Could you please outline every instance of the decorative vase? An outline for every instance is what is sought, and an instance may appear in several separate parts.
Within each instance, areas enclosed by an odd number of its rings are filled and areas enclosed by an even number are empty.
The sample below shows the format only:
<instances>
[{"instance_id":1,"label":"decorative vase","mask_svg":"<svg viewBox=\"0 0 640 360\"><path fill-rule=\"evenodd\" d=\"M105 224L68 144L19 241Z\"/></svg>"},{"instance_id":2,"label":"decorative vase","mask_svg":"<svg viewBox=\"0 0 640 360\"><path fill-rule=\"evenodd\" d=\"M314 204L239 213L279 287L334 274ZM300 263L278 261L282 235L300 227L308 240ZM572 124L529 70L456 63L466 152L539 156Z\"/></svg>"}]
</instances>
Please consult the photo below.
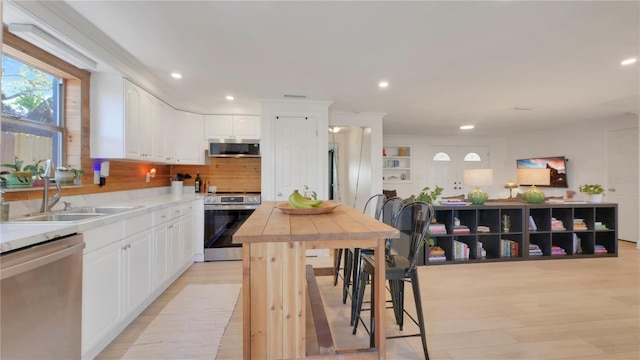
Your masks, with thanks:
<instances>
[{"instance_id":1,"label":"decorative vase","mask_svg":"<svg viewBox=\"0 0 640 360\"><path fill-rule=\"evenodd\" d=\"M478 187L477 186L474 190L468 193L468 199L475 205L482 205L485 203L489 196L487 192L483 190Z\"/></svg>"},{"instance_id":2,"label":"decorative vase","mask_svg":"<svg viewBox=\"0 0 640 360\"><path fill-rule=\"evenodd\" d=\"M523 197L526 202L533 204L538 204L543 202L545 198L545 194L534 185L532 185L528 190L523 193Z\"/></svg>"},{"instance_id":3,"label":"decorative vase","mask_svg":"<svg viewBox=\"0 0 640 360\"><path fill-rule=\"evenodd\" d=\"M603 194L591 194L590 197L590 202L595 203L600 203L602 202Z\"/></svg>"}]
</instances>

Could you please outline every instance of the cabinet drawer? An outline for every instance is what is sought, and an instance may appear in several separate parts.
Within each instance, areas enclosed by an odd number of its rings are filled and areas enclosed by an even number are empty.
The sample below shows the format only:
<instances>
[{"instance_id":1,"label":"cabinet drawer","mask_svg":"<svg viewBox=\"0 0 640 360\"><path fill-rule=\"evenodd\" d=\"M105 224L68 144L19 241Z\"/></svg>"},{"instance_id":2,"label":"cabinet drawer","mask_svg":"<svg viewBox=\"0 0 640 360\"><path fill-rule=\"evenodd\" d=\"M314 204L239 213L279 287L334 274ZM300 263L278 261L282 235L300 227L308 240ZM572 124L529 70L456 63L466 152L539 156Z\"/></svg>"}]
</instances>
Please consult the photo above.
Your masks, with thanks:
<instances>
[{"instance_id":1,"label":"cabinet drawer","mask_svg":"<svg viewBox=\"0 0 640 360\"><path fill-rule=\"evenodd\" d=\"M165 222L169 220L169 208L163 208L165 209L161 209L154 211L153 216L153 225L156 226Z\"/></svg>"},{"instance_id":2,"label":"cabinet drawer","mask_svg":"<svg viewBox=\"0 0 640 360\"><path fill-rule=\"evenodd\" d=\"M169 213L169 218L170 220L173 219L180 217L182 214L181 206L180 205L176 205L176 206L171 207L168 209Z\"/></svg>"},{"instance_id":3,"label":"cabinet drawer","mask_svg":"<svg viewBox=\"0 0 640 360\"><path fill-rule=\"evenodd\" d=\"M125 238L140 232L152 228L153 218L152 213L148 213L131 219L124 220L124 236Z\"/></svg>"},{"instance_id":4,"label":"cabinet drawer","mask_svg":"<svg viewBox=\"0 0 640 360\"><path fill-rule=\"evenodd\" d=\"M193 213L194 209L194 204L193 202L189 202L189 203L182 204L181 209L181 215L185 215L188 214Z\"/></svg>"},{"instance_id":5,"label":"cabinet drawer","mask_svg":"<svg viewBox=\"0 0 640 360\"><path fill-rule=\"evenodd\" d=\"M124 237L124 229L123 224L125 223L121 221L116 223L110 224L83 232L83 237L85 244L84 254L91 252L123 239Z\"/></svg>"}]
</instances>

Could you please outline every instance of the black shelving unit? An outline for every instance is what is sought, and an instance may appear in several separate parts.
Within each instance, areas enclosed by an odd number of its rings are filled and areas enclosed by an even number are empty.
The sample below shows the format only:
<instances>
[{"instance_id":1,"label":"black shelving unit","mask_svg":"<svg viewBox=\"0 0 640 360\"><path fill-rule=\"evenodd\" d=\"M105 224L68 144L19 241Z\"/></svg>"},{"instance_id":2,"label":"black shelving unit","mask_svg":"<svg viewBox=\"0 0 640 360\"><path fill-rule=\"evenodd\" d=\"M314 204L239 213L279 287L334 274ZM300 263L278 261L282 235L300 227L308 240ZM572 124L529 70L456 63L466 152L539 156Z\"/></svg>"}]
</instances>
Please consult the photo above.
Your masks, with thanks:
<instances>
[{"instance_id":1,"label":"black shelving unit","mask_svg":"<svg viewBox=\"0 0 640 360\"><path fill-rule=\"evenodd\" d=\"M438 234L432 233L428 236L445 251L445 261L434 261L429 259L429 250L426 246L419 259L419 263L426 265L503 261L519 261L528 260L617 256L617 204L603 203L573 204L527 204L508 202L495 202L482 205L452 206L435 206L435 220L446 227L446 234ZM530 254L529 248L530 244L535 244L541 249L542 255L537 256ZM468 257L456 257L456 246L461 248L466 245ZM458 233L454 231L457 221L469 229L467 233ZM585 223L586 228L574 228L574 218ZM563 227L552 227L552 218L560 221ZM561 248L565 255L554 255L554 248L558 253ZM601 247L607 250L604 254Z\"/></svg>"}]
</instances>

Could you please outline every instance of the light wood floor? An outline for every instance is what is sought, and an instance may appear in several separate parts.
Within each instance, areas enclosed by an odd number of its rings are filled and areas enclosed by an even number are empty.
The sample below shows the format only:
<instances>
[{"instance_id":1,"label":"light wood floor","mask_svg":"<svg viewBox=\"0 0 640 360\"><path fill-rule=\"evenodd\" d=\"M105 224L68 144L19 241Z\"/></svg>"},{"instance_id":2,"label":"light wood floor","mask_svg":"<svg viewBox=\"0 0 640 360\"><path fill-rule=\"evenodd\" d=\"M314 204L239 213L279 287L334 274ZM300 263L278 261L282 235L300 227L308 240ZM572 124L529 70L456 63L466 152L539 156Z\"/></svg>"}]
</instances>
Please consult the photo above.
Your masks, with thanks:
<instances>
[{"instance_id":1,"label":"light wood floor","mask_svg":"<svg viewBox=\"0 0 640 360\"><path fill-rule=\"evenodd\" d=\"M640 250L636 249L634 243L620 242L619 257L615 258L534 261L451 265L420 267L419 274L427 328L427 339L431 359L640 359ZM195 264L184 274L99 355L97 359L120 359L137 337L170 300L188 284L220 282L241 282L241 262L211 262ZM318 278L337 348L365 347L367 343L366 333L361 329L355 337L347 323L348 305L342 305L340 287L333 288L330 277ZM242 359L242 338L241 301L239 301L224 336L216 360ZM423 359L419 338L387 340L387 359ZM388 334L398 333L390 310L387 323ZM309 259L314 265L329 265L331 258ZM412 294L408 292L406 306L412 314ZM404 333L410 333L416 329L409 324L405 324ZM177 358L168 353L166 359Z\"/></svg>"}]
</instances>

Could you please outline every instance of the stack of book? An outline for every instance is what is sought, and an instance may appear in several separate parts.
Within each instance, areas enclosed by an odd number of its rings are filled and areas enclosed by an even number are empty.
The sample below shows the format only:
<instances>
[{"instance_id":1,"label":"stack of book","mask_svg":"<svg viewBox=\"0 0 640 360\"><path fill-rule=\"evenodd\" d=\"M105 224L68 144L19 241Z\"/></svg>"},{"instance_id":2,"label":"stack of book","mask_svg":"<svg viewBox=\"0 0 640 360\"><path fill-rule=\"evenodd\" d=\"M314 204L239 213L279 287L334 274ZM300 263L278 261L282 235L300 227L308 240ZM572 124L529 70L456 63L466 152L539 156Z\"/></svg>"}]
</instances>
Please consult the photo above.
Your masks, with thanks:
<instances>
[{"instance_id":1,"label":"stack of book","mask_svg":"<svg viewBox=\"0 0 640 360\"><path fill-rule=\"evenodd\" d=\"M566 255L565 249L562 248L557 246L552 246L552 256L562 256Z\"/></svg>"},{"instance_id":2,"label":"stack of book","mask_svg":"<svg viewBox=\"0 0 640 360\"><path fill-rule=\"evenodd\" d=\"M442 205L451 206L466 206L468 203L463 199L441 199L440 202Z\"/></svg>"},{"instance_id":3,"label":"stack of book","mask_svg":"<svg viewBox=\"0 0 640 360\"><path fill-rule=\"evenodd\" d=\"M607 226L601 222L595 222L594 225L594 229L597 230L608 230Z\"/></svg>"},{"instance_id":4,"label":"stack of book","mask_svg":"<svg viewBox=\"0 0 640 360\"><path fill-rule=\"evenodd\" d=\"M482 259L486 258L486 251L483 247L483 243L479 241L477 243L477 251L476 256L478 259Z\"/></svg>"},{"instance_id":5,"label":"stack of book","mask_svg":"<svg viewBox=\"0 0 640 360\"><path fill-rule=\"evenodd\" d=\"M429 248L429 261L431 262L442 261L446 261L446 257L444 249L443 249L439 246L434 246Z\"/></svg>"},{"instance_id":6,"label":"stack of book","mask_svg":"<svg viewBox=\"0 0 640 360\"><path fill-rule=\"evenodd\" d=\"M500 256L503 257L518 257L519 245L517 242L511 240L505 239L501 239L501 247Z\"/></svg>"},{"instance_id":7,"label":"stack of book","mask_svg":"<svg viewBox=\"0 0 640 360\"><path fill-rule=\"evenodd\" d=\"M605 254L607 254L608 253L607 249L602 245L598 244L595 245L594 254L598 255Z\"/></svg>"},{"instance_id":8,"label":"stack of book","mask_svg":"<svg viewBox=\"0 0 640 360\"><path fill-rule=\"evenodd\" d=\"M583 219L573 219L573 229L577 231L583 230L587 230L587 227Z\"/></svg>"},{"instance_id":9,"label":"stack of book","mask_svg":"<svg viewBox=\"0 0 640 360\"><path fill-rule=\"evenodd\" d=\"M455 240L454 241L454 260L468 260L469 258L469 250L468 245L462 242Z\"/></svg>"},{"instance_id":10,"label":"stack of book","mask_svg":"<svg viewBox=\"0 0 640 360\"><path fill-rule=\"evenodd\" d=\"M428 230L430 234L445 234L447 233L446 228L444 224L437 223L433 223L429 225L429 229Z\"/></svg>"},{"instance_id":11,"label":"stack of book","mask_svg":"<svg viewBox=\"0 0 640 360\"><path fill-rule=\"evenodd\" d=\"M562 221L555 218L552 218L551 221L551 230L554 231L561 231L566 230Z\"/></svg>"},{"instance_id":12,"label":"stack of book","mask_svg":"<svg viewBox=\"0 0 640 360\"><path fill-rule=\"evenodd\" d=\"M453 228L453 234L470 234L470 229L465 225L455 225Z\"/></svg>"},{"instance_id":13,"label":"stack of book","mask_svg":"<svg viewBox=\"0 0 640 360\"><path fill-rule=\"evenodd\" d=\"M486 233L491 232L490 227L482 225L479 225L477 228L477 232L482 233Z\"/></svg>"},{"instance_id":14,"label":"stack of book","mask_svg":"<svg viewBox=\"0 0 640 360\"><path fill-rule=\"evenodd\" d=\"M543 254L542 250L540 248L537 244L529 244L529 255L532 256L542 256Z\"/></svg>"}]
</instances>

